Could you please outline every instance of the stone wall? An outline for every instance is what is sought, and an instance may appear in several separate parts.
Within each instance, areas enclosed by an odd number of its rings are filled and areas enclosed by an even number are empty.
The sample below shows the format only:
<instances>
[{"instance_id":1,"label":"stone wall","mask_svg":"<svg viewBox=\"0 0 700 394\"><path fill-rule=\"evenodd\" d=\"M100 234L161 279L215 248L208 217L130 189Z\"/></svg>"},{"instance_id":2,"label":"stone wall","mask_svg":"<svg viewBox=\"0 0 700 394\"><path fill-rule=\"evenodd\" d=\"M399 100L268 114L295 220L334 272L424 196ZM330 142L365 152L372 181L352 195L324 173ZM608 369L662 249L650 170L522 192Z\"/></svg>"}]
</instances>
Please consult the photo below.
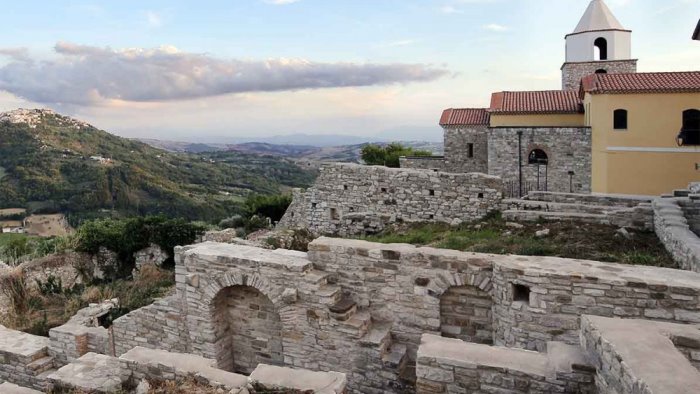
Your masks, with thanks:
<instances>
[{"instance_id":1,"label":"stone wall","mask_svg":"<svg viewBox=\"0 0 700 394\"><path fill-rule=\"evenodd\" d=\"M488 125L481 126L444 126L444 133L445 161L445 169L447 172L468 173L475 172L484 173L488 173ZM471 151L469 147L471 143Z\"/></svg>"},{"instance_id":2,"label":"stone wall","mask_svg":"<svg viewBox=\"0 0 700 394\"><path fill-rule=\"evenodd\" d=\"M561 192L590 193L591 189L591 128L552 127L520 128L490 128L488 147L488 174L502 178L506 194L511 197L518 197L519 166L518 159L518 130L523 132L521 143L523 190L522 196L533 190ZM535 149L542 149L548 155L548 165L540 165L528 164L529 153Z\"/></svg>"},{"instance_id":3,"label":"stone wall","mask_svg":"<svg viewBox=\"0 0 700 394\"><path fill-rule=\"evenodd\" d=\"M399 160L400 164L400 168L407 169L418 169L440 171L446 171L445 161L445 157L441 156L419 157L420 156L412 157L400 157Z\"/></svg>"},{"instance_id":4,"label":"stone wall","mask_svg":"<svg viewBox=\"0 0 700 394\"><path fill-rule=\"evenodd\" d=\"M52 359L48 356L47 349L49 340L47 338L28 334L8 329L0 325L0 382L5 381L19 385L24 387L28 387L43 391L46 387L46 382L40 375L53 367Z\"/></svg>"},{"instance_id":5,"label":"stone wall","mask_svg":"<svg viewBox=\"0 0 700 394\"><path fill-rule=\"evenodd\" d=\"M488 344L493 344L492 309L493 301L490 294L474 286L455 286L449 288L440 298L440 329L442 336L459 339L469 342Z\"/></svg>"},{"instance_id":6,"label":"stone wall","mask_svg":"<svg viewBox=\"0 0 700 394\"><path fill-rule=\"evenodd\" d=\"M346 164L335 164L323 167L315 184L305 192L296 192L292 203L278 226L284 228L306 228L316 234L335 234L343 236L379 231L389 223L423 221L433 221L451 223L478 220L491 211L497 209L502 197L501 182L498 178L482 174L461 174Z\"/></svg>"},{"instance_id":7,"label":"stone wall","mask_svg":"<svg viewBox=\"0 0 700 394\"><path fill-rule=\"evenodd\" d=\"M424 335L418 352L416 373L417 377L416 390L417 394L444 393L454 394L469 393L565 393L577 394L596 393L592 368L588 367L584 357L577 348L557 347L550 354L545 354L522 350L501 348L469 343L430 335ZM558 352L566 352L563 357ZM562 358L563 363L556 358Z\"/></svg>"},{"instance_id":8,"label":"stone wall","mask_svg":"<svg viewBox=\"0 0 700 394\"><path fill-rule=\"evenodd\" d=\"M562 90L579 90L581 79L586 76L596 73L597 70L606 70L606 72L611 74L616 73L635 73L637 70L637 60L620 60L616 61L603 61L587 62L565 63L562 67Z\"/></svg>"},{"instance_id":9,"label":"stone wall","mask_svg":"<svg viewBox=\"0 0 700 394\"><path fill-rule=\"evenodd\" d=\"M693 232L683 209L683 204L695 204L695 202L685 198L663 198L653 201L654 217L654 223L656 234L678 265L683 269L698 272L700 272L700 238L697 234Z\"/></svg>"}]
</instances>

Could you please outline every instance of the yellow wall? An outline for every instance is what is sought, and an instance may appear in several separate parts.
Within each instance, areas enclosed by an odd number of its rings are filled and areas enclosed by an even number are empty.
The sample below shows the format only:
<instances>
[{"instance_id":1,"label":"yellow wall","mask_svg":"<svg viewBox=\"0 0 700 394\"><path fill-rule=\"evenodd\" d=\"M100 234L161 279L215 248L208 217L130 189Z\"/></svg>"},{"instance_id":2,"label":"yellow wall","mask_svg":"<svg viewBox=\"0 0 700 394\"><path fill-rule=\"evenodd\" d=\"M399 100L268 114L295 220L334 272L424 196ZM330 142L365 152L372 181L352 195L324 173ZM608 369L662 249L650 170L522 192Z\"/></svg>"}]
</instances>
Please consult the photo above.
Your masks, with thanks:
<instances>
[{"instance_id":1,"label":"yellow wall","mask_svg":"<svg viewBox=\"0 0 700 394\"><path fill-rule=\"evenodd\" d=\"M584 126L584 114L547 114L525 115L503 115L491 114L490 123L490 127L516 127L520 126L525 127L555 127L559 126L564 127L575 127Z\"/></svg>"},{"instance_id":2,"label":"yellow wall","mask_svg":"<svg viewBox=\"0 0 700 394\"><path fill-rule=\"evenodd\" d=\"M615 94L586 95L584 104L587 111L586 122L592 129L592 192L655 195L669 193L676 189L687 187L689 182L700 180L700 172L696 168L696 164L700 164L700 146L679 148L675 139L682 126L682 111L689 109L700 109L700 93L681 93L677 94ZM628 130L613 130L613 112L617 109L624 109L628 111ZM648 150L664 150L661 152L652 152ZM628 150L617 150L617 146Z\"/></svg>"}]
</instances>

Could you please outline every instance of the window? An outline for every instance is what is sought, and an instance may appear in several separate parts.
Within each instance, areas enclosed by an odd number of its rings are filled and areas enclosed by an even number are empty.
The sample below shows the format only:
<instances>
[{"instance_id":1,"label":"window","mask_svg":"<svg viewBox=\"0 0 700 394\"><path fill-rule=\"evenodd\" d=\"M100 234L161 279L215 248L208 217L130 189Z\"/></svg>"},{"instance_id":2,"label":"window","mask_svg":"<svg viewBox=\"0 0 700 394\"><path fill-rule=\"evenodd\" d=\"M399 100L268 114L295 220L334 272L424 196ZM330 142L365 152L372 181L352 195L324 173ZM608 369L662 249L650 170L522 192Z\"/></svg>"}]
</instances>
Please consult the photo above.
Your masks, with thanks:
<instances>
[{"instance_id":1,"label":"window","mask_svg":"<svg viewBox=\"0 0 700 394\"><path fill-rule=\"evenodd\" d=\"M473 158L474 156L474 144L472 143L468 143L467 146L468 153L468 158Z\"/></svg>"},{"instance_id":2,"label":"window","mask_svg":"<svg viewBox=\"0 0 700 394\"><path fill-rule=\"evenodd\" d=\"M601 37L594 40L594 60L608 60L608 51L607 40Z\"/></svg>"},{"instance_id":3,"label":"window","mask_svg":"<svg viewBox=\"0 0 700 394\"><path fill-rule=\"evenodd\" d=\"M337 220L341 219L339 217L338 210L335 208L330 208L330 216L331 220Z\"/></svg>"},{"instance_id":4,"label":"window","mask_svg":"<svg viewBox=\"0 0 700 394\"><path fill-rule=\"evenodd\" d=\"M622 109L618 109L614 111L614 129L617 130L626 130L628 127L628 114L627 110Z\"/></svg>"},{"instance_id":5,"label":"window","mask_svg":"<svg viewBox=\"0 0 700 394\"><path fill-rule=\"evenodd\" d=\"M528 286L519 284L512 284L513 296L513 301L518 302L525 302L529 303L530 295L530 289Z\"/></svg>"},{"instance_id":6,"label":"window","mask_svg":"<svg viewBox=\"0 0 700 394\"><path fill-rule=\"evenodd\" d=\"M607 74L607 70L603 69L599 69L594 72L597 74Z\"/></svg>"},{"instance_id":7,"label":"window","mask_svg":"<svg viewBox=\"0 0 700 394\"><path fill-rule=\"evenodd\" d=\"M432 196L436 195L435 194L435 190L431 189L429 191L429 195Z\"/></svg>"},{"instance_id":8,"label":"window","mask_svg":"<svg viewBox=\"0 0 700 394\"><path fill-rule=\"evenodd\" d=\"M690 109L683 112L683 125L679 137L679 144L685 146L700 145L700 110L694 109Z\"/></svg>"},{"instance_id":9,"label":"window","mask_svg":"<svg viewBox=\"0 0 700 394\"><path fill-rule=\"evenodd\" d=\"M548 157L546 153L542 150L540 149L535 149L530 152L530 153L528 157L528 164L547 165L548 165Z\"/></svg>"}]
</instances>

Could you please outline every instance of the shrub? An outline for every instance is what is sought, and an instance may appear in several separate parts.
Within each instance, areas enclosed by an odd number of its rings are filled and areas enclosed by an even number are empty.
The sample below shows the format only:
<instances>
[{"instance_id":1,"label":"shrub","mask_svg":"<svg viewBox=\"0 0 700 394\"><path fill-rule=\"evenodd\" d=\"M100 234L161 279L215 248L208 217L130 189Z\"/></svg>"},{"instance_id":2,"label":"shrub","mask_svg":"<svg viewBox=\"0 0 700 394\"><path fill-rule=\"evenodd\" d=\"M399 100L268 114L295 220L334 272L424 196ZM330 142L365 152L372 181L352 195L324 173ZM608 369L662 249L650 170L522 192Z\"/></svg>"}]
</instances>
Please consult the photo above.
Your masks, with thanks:
<instances>
[{"instance_id":1,"label":"shrub","mask_svg":"<svg viewBox=\"0 0 700 394\"><path fill-rule=\"evenodd\" d=\"M289 195L253 195L248 197L245 203L246 210L250 216L258 216L268 218L273 222L279 222L285 213L292 201L292 197Z\"/></svg>"},{"instance_id":2,"label":"shrub","mask_svg":"<svg viewBox=\"0 0 700 394\"><path fill-rule=\"evenodd\" d=\"M396 143L392 143L384 147L374 144L370 144L366 145L362 148L361 155L362 160L368 165L379 165L396 168L400 167L399 158L403 156L423 156L425 157L432 156L432 152L424 150L419 150Z\"/></svg>"},{"instance_id":3,"label":"shrub","mask_svg":"<svg viewBox=\"0 0 700 394\"><path fill-rule=\"evenodd\" d=\"M46 281L42 283L39 279L35 279L37 286L41 294L46 295L63 294L64 291L61 278L57 277L53 275L49 275Z\"/></svg>"},{"instance_id":4,"label":"shrub","mask_svg":"<svg viewBox=\"0 0 700 394\"><path fill-rule=\"evenodd\" d=\"M0 289L9 301L10 307L15 316L19 317L24 316L27 310L29 303L28 303L30 295L29 290L26 284L24 273L21 269L16 269L11 272L1 277L0 278Z\"/></svg>"}]
</instances>

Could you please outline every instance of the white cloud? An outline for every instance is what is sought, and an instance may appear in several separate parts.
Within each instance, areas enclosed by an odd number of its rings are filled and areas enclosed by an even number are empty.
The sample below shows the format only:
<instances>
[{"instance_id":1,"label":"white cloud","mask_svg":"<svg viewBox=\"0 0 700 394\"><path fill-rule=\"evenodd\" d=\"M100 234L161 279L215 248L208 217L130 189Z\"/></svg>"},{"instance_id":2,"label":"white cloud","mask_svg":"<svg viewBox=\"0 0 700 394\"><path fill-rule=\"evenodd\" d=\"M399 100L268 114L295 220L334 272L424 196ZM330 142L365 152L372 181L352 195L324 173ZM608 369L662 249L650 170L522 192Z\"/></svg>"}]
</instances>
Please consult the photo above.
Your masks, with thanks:
<instances>
[{"instance_id":1,"label":"white cloud","mask_svg":"<svg viewBox=\"0 0 700 394\"><path fill-rule=\"evenodd\" d=\"M25 99L46 104L90 106L112 104L116 101L137 102L152 102L182 100L239 93L287 91L307 89L388 85L435 80L447 74L446 70L422 64L322 63L301 59L278 59L258 60L218 59L203 54L185 53L168 46L152 49L125 49L117 50L59 42L55 47L57 56L50 60L35 60L29 56L16 56L17 49L3 51L13 59L0 68L0 89Z\"/></svg>"},{"instance_id":2,"label":"white cloud","mask_svg":"<svg viewBox=\"0 0 700 394\"><path fill-rule=\"evenodd\" d=\"M503 25L492 23L493 24L488 24L483 26L483 29L495 32L502 32L507 31L510 29L508 27Z\"/></svg>"}]
</instances>

